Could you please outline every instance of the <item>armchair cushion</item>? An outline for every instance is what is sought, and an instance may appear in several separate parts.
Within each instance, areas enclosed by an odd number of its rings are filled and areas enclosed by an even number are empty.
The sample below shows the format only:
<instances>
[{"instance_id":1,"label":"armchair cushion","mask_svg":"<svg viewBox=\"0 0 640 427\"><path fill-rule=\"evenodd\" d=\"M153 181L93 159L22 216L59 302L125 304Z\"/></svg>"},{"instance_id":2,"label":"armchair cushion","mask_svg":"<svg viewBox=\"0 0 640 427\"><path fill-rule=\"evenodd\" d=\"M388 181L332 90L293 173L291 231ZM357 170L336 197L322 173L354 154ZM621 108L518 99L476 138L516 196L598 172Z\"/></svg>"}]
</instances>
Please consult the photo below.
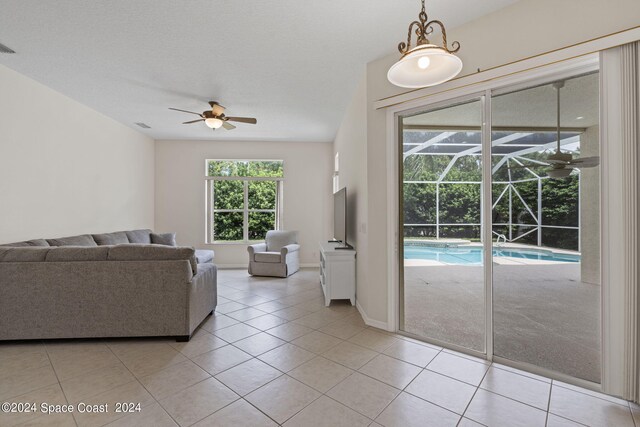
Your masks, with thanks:
<instances>
[{"instance_id":1,"label":"armchair cushion","mask_svg":"<svg viewBox=\"0 0 640 427\"><path fill-rule=\"evenodd\" d=\"M258 252L254 254L254 261L258 262L267 263L281 263L282 257L280 252Z\"/></svg>"},{"instance_id":2,"label":"armchair cushion","mask_svg":"<svg viewBox=\"0 0 640 427\"><path fill-rule=\"evenodd\" d=\"M267 251L274 252L279 252L284 246L297 243L298 232L296 231L271 230L267 232L265 240L267 247Z\"/></svg>"}]
</instances>

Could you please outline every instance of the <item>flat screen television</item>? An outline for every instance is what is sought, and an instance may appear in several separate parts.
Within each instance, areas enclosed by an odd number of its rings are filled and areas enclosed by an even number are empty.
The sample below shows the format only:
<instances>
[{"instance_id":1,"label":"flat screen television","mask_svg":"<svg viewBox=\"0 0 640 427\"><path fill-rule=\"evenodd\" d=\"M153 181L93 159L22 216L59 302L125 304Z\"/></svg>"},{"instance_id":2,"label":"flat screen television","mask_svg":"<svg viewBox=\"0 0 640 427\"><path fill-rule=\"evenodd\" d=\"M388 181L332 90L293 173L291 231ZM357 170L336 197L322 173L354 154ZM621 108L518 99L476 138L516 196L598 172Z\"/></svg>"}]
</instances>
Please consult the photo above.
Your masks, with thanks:
<instances>
[{"instance_id":1,"label":"flat screen television","mask_svg":"<svg viewBox=\"0 0 640 427\"><path fill-rule=\"evenodd\" d=\"M345 248L343 249L351 248L347 242L347 197L346 188L343 188L334 193L334 231L333 236L334 242L339 242L340 244L337 248Z\"/></svg>"}]
</instances>

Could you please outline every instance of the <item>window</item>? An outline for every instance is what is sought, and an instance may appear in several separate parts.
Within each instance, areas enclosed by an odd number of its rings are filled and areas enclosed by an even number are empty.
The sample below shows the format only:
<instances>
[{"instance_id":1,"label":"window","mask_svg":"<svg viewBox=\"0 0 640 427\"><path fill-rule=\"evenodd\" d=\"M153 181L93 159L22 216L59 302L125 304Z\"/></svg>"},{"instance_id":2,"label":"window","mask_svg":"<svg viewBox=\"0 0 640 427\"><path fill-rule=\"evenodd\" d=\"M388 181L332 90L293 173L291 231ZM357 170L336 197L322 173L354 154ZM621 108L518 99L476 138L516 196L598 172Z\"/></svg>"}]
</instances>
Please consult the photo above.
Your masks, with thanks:
<instances>
[{"instance_id":1,"label":"window","mask_svg":"<svg viewBox=\"0 0 640 427\"><path fill-rule=\"evenodd\" d=\"M279 229L282 217L283 160L206 160L207 206L207 243L229 242L242 243L264 240L267 230Z\"/></svg>"}]
</instances>

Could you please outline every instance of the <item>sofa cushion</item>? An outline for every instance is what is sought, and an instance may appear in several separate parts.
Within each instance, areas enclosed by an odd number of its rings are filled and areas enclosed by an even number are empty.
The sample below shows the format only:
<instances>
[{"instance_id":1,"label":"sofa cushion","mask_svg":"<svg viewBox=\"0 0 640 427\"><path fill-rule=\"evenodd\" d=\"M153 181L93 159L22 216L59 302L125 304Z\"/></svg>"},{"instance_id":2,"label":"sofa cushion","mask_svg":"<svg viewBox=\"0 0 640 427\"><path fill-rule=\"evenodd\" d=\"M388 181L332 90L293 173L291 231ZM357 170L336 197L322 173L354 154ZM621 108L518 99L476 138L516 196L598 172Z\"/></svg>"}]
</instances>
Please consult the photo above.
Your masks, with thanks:
<instances>
[{"instance_id":1,"label":"sofa cushion","mask_svg":"<svg viewBox=\"0 0 640 427\"><path fill-rule=\"evenodd\" d=\"M256 262L271 263L280 263L281 261L281 253L279 252L258 252L254 254L254 259Z\"/></svg>"},{"instance_id":2,"label":"sofa cushion","mask_svg":"<svg viewBox=\"0 0 640 427\"><path fill-rule=\"evenodd\" d=\"M136 244L152 244L150 234L153 232L149 229L140 229L127 231L125 233L127 236L129 243Z\"/></svg>"},{"instance_id":3,"label":"sofa cushion","mask_svg":"<svg viewBox=\"0 0 640 427\"><path fill-rule=\"evenodd\" d=\"M214 256L214 251L212 250L200 250L196 249L195 254L197 261L198 264L208 263L209 262L213 262Z\"/></svg>"},{"instance_id":4,"label":"sofa cushion","mask_svg":"<svg viewBox=\"0 0 640 427\"><path fill-rule=\"evenodd\" d=\"M0 251L0 262L41 262L45 261L47 254L52 248L46 247L14 247L12 248L3 248Z\"/></svg>"},{"instance_id":5,"label":"sofa cushion","mask_svg":"<svg viewBox=\"0 0 640 427\"><path fill-rule=\"evenodd\" d=\"M130 243L126 233L124 232L111 232L113 233L95 234L92 235L93 239L99 246L108 245L113 245Z\"/></svg>"},{"instance_id":6,"label":"sofa cushion","mask_svg":"<svg viewBox=\"0 0 640 427\"><path fill-rule=\"evenodd\" d=\"M108 246L93 247L73 246L65 246L52 248L47 254L45 260L48 262L83 261L106 261L108 256L109 250Z\"/></svg>"},{"instance_id":7,"label":"sofa cushion","mask_svg":"<svg viewBox=\"0 0 640 427\"><path fill-rule=\"evenodd\" d=\"M31 240L25 241L5 244L0 245L0 247L34 247L32 246L41 247L46 247L50 246L46 240L44 239L35 239Z\"/></svg>"},{"instance_id":8,"label":"sofa cushion","mask_svg":"<svg viewBox=\"0 0 640 427\"><path fill-rule=\"evenodd\" d=\"M15 243L2 244L0 247L29 247L32 245L30 245L26 242L13 242Z\"/></svg>"},{"instance_id":9,"label":"sofa cushion","mask_svg":"<svg viewBox=\"0 0 640 427\"><path fill-rule=\"evenodd\" d=\"M283 246L290 244L297 243L297 238L298 232L296 231L271 230L267 232L265 240L267 245L267 251L274 252L279 252Z\"/></svg>"},{"instance_id":10,"label":"sofa cushion","mask_svg":"<svg viewBox=\"0 0 640 427\"><path fill-rule=\"evenodd\" d=\"M72 236L68 237L53 239L46 239L50 246L98 246L91 235L86 234L84 235Z\"/></svg>"},{"instance_id":11,"label":"sofa cushion","mask_svg":"<svg viewBox=\"0 0 640 427\"><path fill-rule=\"evenodd\" d=\"M150 236L152 244L156 244L170 246L177 246L175 237L177 233L151 233Z\"/></svg>"},{"instance_id":12,"label":"sofa cushion","mask_svg":"<svg viewBox=\"0 0 640 427\"><path fill-rule=\"evenodd\" d=\"M194 248L186 247L173 247L162 245L140 245L142 244L133 245L129 244L110 246L107 260L121 261L156 260L189 260L194 276L197 272L197 262Z\"/></svg>"}]
</instances>

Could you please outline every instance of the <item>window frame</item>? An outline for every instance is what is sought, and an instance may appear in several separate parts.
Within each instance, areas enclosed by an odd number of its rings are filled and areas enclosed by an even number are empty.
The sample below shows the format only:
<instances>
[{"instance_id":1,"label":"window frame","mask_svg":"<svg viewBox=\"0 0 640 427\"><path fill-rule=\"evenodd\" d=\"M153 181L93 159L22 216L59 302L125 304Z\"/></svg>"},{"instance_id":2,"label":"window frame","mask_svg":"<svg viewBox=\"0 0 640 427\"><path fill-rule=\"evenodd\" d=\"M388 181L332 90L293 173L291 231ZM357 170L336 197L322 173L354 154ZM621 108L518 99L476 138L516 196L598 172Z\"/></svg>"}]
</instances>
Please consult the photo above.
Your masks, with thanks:
<instances>
[{"instance_id":1,"label":"window frame","mask_svg":"<svg viewBox=\"0 0 640 427\"><path fill-rule=\"evenodd\" d=\"M205 163L206 203L206 218L205 222L206 230L206 244L215 245L243 245L252 244L262 240L249 240L249 214L255 212L260 212L275 213L275 219L274 229L279 230L282 226L283 215L282 214L284 177L253 177L231 176L211 176L207 175L209 162L215 161L249 162L272 161L282 162L283 174L284 175L284 160L255 160L235 159L231 160L225 159L206 159ZM243 182L243 209L214 209L215 193L215 181L239 181ZM224 240L216 240L214 234L214 217L215 213L226 213L243 213L243 239L234 241ZM249 209L249 182L267 181L276 183L276 200L274 209Z\"/></svg>"}]
</instances>

